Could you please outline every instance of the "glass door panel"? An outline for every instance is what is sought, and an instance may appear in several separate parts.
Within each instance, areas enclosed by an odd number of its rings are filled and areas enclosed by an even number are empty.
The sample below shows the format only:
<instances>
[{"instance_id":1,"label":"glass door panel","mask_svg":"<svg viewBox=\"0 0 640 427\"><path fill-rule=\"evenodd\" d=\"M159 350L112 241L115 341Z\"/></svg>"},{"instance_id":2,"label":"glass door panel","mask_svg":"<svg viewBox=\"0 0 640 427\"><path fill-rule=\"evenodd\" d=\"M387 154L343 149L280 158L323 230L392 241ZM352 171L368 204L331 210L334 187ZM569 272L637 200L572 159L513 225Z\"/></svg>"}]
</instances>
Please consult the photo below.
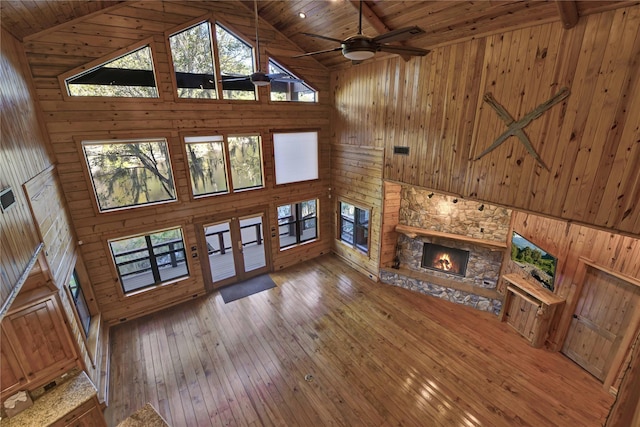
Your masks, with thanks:
<instances>
[{"instance_id":1,"label":"glass door panel","mask_svg":"<svg viewBox=\"0 0 640 427\"><path fill-rule=\"evenodd\" d=\"M248 272L264 268L268 264L266 263L265 248L263 230L263 219L262 215L241 218L239 222L240 228L242 250L244 265L244 272Z\"/></svg>"},{"instance_id":2,"label":"glass door panel","mask_svg":"<svg viewBox=\"0 0 640 427\"><path fill-rule=\"evenodd\" d=\"M231 229L231 219L220 223L205 225L204 229L207 249L210 269L213 283L219 282L232 277L236 276L236 272L234 251L232 246Z\"/></svg>"}]
</instances>

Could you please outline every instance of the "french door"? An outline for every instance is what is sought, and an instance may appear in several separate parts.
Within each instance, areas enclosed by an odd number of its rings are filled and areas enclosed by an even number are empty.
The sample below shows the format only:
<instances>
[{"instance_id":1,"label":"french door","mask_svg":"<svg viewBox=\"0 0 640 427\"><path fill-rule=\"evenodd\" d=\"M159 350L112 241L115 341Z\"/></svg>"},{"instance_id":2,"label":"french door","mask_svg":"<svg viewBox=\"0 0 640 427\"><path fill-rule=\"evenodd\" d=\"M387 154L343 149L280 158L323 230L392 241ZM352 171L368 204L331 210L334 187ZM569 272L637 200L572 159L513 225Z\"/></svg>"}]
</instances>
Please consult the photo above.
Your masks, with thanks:
<instances>
[{"instance_id":1,"label":"french door","mask_svg":"<svg viewBox=\"0 0 640 427\"><path fill-rule=\"evenodd\" d=\"M268 245L265 239L265 212L254 212L238 216L228 217L204 223L199 227L201 246L200 253L207 254L207 261L203 260L204 275L207 289L211 290L261 274L268 272L270 267Z\"/></svg>"}]
</instances>

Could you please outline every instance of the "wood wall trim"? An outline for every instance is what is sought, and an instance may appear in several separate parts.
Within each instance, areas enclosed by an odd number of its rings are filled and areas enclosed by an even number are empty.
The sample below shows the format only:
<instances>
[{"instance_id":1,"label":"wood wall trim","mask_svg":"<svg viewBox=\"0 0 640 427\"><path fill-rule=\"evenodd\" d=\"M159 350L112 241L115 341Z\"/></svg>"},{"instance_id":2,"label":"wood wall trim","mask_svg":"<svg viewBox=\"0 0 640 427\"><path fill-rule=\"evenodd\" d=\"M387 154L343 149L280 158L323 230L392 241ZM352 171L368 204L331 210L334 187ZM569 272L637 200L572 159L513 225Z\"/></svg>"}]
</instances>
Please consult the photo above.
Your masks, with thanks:
<instances>
[{"instance_id":1,"label":"wood wall trim","mask_svg":"<svg viewBox=\"0 0 640 427\"><path fill-rule=\"evenodd\" d=\"M4 317L10 308L11 305L18 295L23 286L27 279L33 267L38 260L39 256L42 251L44 247L44 243L40 243L36 248L34 253L28 263L24 271L13 288L11 292L0 310L0 322Z\"/></svg>"},{"instance_id":2,"label":"wood wall trim","mask_svg":"<svg viewBox=\"0 0 640 427\"><path fill-rule=\"evenodd\" d=\"M576 3L572 0L556 0L556 4L561 21L565 29L570 29L574 27L578 22L579 17Z\"/></svg>"},{"instance_id":3,"label":"wood wall trim","mask_svg":"<svg viewBox=\"0 0 640 427\"><path fill-rule=\"evenodd\" d=\"M640 279L632 277L620 272L611 269L606 267L586 258L582 256L578 258L582 263L601 271L610 275L618 278L635 286L640 287Z\"/></svg>"}]
</instances>

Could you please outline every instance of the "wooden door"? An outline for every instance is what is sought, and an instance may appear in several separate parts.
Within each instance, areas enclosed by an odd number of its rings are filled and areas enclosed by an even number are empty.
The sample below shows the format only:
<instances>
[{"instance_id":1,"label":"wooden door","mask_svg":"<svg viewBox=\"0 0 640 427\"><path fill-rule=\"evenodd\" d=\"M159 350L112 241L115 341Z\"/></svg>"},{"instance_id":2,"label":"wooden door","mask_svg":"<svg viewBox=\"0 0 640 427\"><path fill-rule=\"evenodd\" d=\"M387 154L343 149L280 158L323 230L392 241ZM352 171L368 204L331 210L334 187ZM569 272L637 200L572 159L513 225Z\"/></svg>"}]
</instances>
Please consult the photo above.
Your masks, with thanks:
<instances>
[{"instance_id":1,"label":"wooden door","mask_svg":"<svg viewBox=\"0 0 640 427\"><path fill-rule=\"evenodd\" d=\"M268 272L270 268L270 255L268 239L264 232L266 225L266 212L254 212L215 221L205 223L199 226L199 239L201 243L201 253L207 253L208 262L203 263L204 273L207 289L212 290Z\"/></svg>"},{"instance_id":2,"label":"wooden door","mask_svg":"<svg viewBox=\"0 0 640 427\"><path fill-rule=\"evenodd\" d=\"M628 348L624 348L629 341L628 337L637 330L638 322L637 312L640 308L640 287L592 267L585 265L586 271L582 290L562 352L596 377L604 382L612 370L614 375L618 370Z\"/></svg>"}]
</instances>

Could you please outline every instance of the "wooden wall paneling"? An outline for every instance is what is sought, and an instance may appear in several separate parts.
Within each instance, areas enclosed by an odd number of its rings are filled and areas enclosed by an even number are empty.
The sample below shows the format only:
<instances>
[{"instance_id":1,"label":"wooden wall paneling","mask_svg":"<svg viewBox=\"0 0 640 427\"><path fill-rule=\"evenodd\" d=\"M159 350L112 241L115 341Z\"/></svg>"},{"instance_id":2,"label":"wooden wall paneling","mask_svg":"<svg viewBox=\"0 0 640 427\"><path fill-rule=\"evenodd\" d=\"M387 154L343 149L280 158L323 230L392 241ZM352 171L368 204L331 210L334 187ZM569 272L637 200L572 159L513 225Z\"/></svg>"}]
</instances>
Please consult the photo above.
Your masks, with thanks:
<instances>
[{"instance_id":1,"label":"wooden wall paneling","mask_svg":"<svg viewBox=\"0 0 640 427\"><path fill-rule=\"evenodd\" d=\"M224 2L190 2L181 13L182 2L135 2L111 12L74 22L73 26L64 26L42 38L31 38L28 44L30 58L34 61L32 71L38 83L37 92L45 113L45 121L58 162L57 167L79 240L84 241L80 249L94 282L94 289L106 322L138 316L203 292L200 259L190 262L191 277L177 286L170 285L153 291L153 298L143 294L123 299L106 244L107 239L182 225L187 246L195 245L193 219L225 211L250 207L256 203L269 205L274 212L278 203L320 198L322 213L331 210L327 196L331 171L328 142L329 98L321 96L317 105L270 102L264 90L258 102L175 100L166 32L198 17L210 14L247 35L247 40L253 40L255 26L245 10ZM178 202L98 215L93 206L93 194L80 144L84 139L137 138L160 135L168 138L178 196ZM246 132L248 127L263 133L266 188L250 194L241 193L194 200L190 195L191 191L179 132L201 132L205 131ZM58 69L48 69L41 63L42 52L53 51L69 68L66 72L100 59L88 56L84 62L77 63L79 34L87 35L89 46L103 47L102 56L110 48L113 52L150 39L160 98L149 100L106 98L63 98L56 85ZM321 145L321 180L274 188L271 140L267 141L268 129L297 129L301 127L319 128ZM331 243L331 216L319 218L320 241L281 253L272 241L273 268L280 268L329 251ZM283 53L298 50L278 32L261 21L261 44L273 49ZM322 91L329 89L328 76L317 64L307 68L309 83ZM294 73L297 59L287 63ZM64 47L67 39L72 47L68 52ZM270 213L269 221L275 223L275 213ZM122 30L122 39L116 35Z\"/></svg>"},{"instance_id":2,"label":"wooden wall paneling","mask_svg":"<svg viewBox=\"0 0 640 427\"><path fill-rule=\"evenodd\" d=\"M640 21L640 12L635 14L630 11L626 14L610 12L613 16L610 33L606 42L602 41L605 49L601 67L595 85L590 89L595 93L589 116L586 122L584 135L590 138L583 138L574 171L574 178L568 192L572 197L567 198L564 209L574 218L589 222L596 212L590 212L589 202L597 205L600 198L591 192L597 190L598 180L596 173L606 179L611 167L609 157L603 152L606 144L608 150L615 150L620 139L619 133L622 128L626 114L617 114L619 103L627 98L621 94L627 73L635 69L622 58L638 57L638 44L632 53ZM582 192L581 198L576 196ZM590 193L590 197L583 196Z\"/></svg>"},{"instance_id":3,"label":"wooden wall paneling","mask_svg":"<svg viewBox=\"0 0 640 427\"><path fill-rule=\"evenodd\" d=\"M564 30L559 22L544 23L495 34L481 39L433 49L429 55L403 63L396 57L367 63L366 74L376 73L390 83L385 106L374 105L368 110L360 108L362 92L377 90L377 85L362 77L365 69L360 66L334 72L333 84L337 115L335 137L337 141L355 140L367 114L379 117L378 108L384 109L384 147L389 151L396 145L407 145L412 157L387 155L385 159L384 178L527 210L631 234L638 234L639 210L631 201L640 193L638 173L630 166L637 158L637 127L634 119L640 112L635 94L638 90L638 4L625 7L586 16L571 30ZM516 120L559 91L562 86L569 87L571 94L567 100L553 107L523 129L551 171L541 168L527 152L517 137L511 137L498 148L478 161L471 160L506 130L505 123L478 97L489 90ZM467 55L468 75L456 80L457 49L481 48L475 57ZM458 116L450 85L457 99L464 99L468 111ZM464 127L473 122L472 134L458 134L454 131ZM448 178L459 174L465 178L455 181ZM468 147L472 150L464 160L462 154ZM454 157L448 151L454 144L456 149ZM436 78L432 86L426 79Z\"/></svg>"},{"instance_id":4,"label":"wooden wall paneling","mask_svg":"<svg viewBox=\"0 0 640 427\"><path fill-rule=\"evenodd\" d=\"M22 184L50 165L51 161L46 146L45 138L40 131L38 108L32 97L32 86L23 50L14 37L2 29L0 78L2 82L1 109L2 124L1 128L0 189L11 187L16 201L14 205L0 215L0 243L2 247L0 258L0 307L11 298L12 292L17 291L15 287L36 252L39 242L35 226L32 220L26 196L21 188Z\"/></svg>"},{"instance_id":5,"label":"wooden wall paneling","mask_svg":"<svg viewBox=\"0 0 640 427\"><path fill-rule=\"evenodd\" d=\"M383 183L383 211L381 229L380 256L379 264L380 268L387 268L393 265L396 255L397 235L395 228L399 222L399 214L401 199L401 184L385 181Z\"/></svg>"},{"instance_id":6,"label":"wooden wall paneling","mask_svg":"<svg viewBox=\"0 0 640 427\"><path fill-rule=\"evenodd\" d=\"M551 349L558 350L562 345L581 294L584 271L584 264L580 262L580 257L584 257L599 265L634 279L640 279L640 263L638 259L638 250L640 239L614 234L609 232L562 221L514 211L513 230L558 258L558 268L556 274L555 293L566 298L566 304L557 322L553 325L548 341Z\"/></svg>"}]
</instances>

